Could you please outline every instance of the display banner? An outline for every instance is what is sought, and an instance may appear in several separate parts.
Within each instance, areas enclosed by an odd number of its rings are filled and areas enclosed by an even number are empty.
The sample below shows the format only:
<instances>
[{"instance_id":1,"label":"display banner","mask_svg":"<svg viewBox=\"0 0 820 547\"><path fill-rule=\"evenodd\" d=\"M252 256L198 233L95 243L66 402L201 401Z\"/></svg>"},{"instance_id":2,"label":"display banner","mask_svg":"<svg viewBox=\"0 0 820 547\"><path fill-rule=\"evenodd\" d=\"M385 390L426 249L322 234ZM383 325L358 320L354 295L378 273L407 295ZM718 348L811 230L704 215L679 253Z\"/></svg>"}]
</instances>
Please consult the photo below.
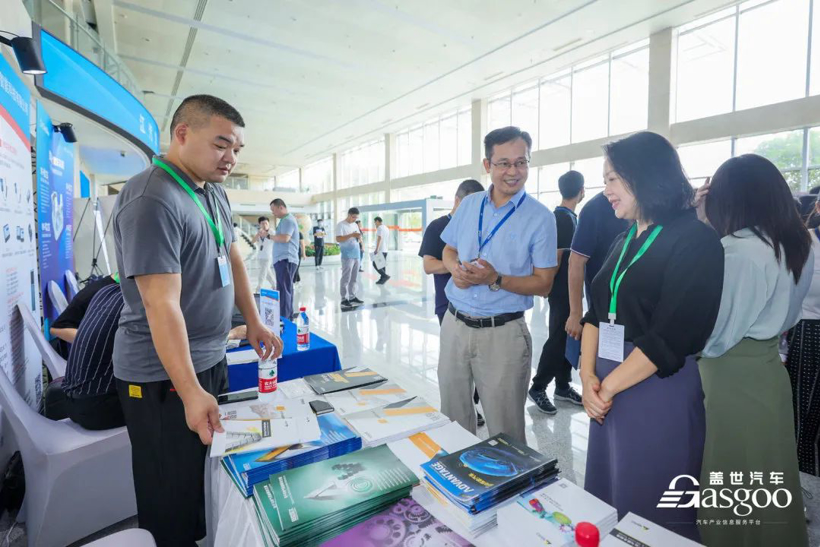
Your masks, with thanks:
<instances>
[{"instance_id":1,"label":"display banner","mask_svg":"<svg viewBox=\"0 0 820 547\"><path fill-rule=\"evenodd\" d=\"M73 244L72 244L74 181L74 144L67 143L61 134L54 132L52 122L42 103L37 103L37 131L36 135L37 167L37 191L40 279L41 292L43 299L44 331L49 339L49 327L59 314L53 305L51 295L48 287L53 280L65 296L69 294L65 276L67 270L74 271Z\"/></svg>"},{"instance_id":2,"label":"display banner","mask_svg":"<svg viewBox=\"0 0 820 547\"><path fill-rule=\"evenodd\" d=\"M16 308L19 300L39 322L40 317L35 230L34 225L29 126L30 93L4 57L0 54L0 231L0 343L0 366L29 405L37 408L42 394L42 362L36 346L30 336L25 335L22 320Z\"/></svg>"}]
</instances>

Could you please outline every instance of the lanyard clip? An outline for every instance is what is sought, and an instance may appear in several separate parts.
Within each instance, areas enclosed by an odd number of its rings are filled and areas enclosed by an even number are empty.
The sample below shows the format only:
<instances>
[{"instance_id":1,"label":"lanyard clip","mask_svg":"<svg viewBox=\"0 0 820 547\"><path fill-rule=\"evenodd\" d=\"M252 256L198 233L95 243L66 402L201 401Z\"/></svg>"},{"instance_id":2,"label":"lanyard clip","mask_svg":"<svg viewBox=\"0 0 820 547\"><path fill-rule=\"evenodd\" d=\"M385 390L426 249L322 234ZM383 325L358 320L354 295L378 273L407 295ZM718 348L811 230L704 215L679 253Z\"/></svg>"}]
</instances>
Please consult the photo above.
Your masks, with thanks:
<instances>
[{"instance_id":1,"label":"lanyard clip","mask_svg":"<svg viewBox=\"0 0 820 547\"><path fill-rule=\"evenodd\" d=\"M610 325L614 325L615 323L616 318L616 314L614 313L609 313L608 316L609 321Z\"/></svg>"}]
</instances>

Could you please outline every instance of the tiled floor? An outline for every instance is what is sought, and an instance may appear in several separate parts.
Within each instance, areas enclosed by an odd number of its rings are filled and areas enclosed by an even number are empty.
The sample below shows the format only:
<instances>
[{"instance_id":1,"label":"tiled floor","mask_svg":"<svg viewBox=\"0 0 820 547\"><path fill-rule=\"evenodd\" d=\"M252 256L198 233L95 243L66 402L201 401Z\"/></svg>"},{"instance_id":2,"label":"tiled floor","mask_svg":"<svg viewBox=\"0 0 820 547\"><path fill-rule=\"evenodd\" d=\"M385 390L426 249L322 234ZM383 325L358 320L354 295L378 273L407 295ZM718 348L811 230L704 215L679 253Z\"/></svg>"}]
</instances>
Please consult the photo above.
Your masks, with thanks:
<instances>
[{"instance_id":1,"label":"tiled floor","mask_svg":"<svg viewBox=\"0 0 820 547\"><path fill-rule=\"evenodd\" d=\"M343 366L363 365L374 369L427 399L433 405L440 405L437 378L440 327L434 314L433 282L431 278L423 274L420 258L411 254L390 252L387 269L392 278L385 286L375 285L378 275L366 264L359 296L367 304L353 312L340 312L339 281L341 270L337 257L326 258L324 270L318 271L313 267L313 259L308 259L301 269L302 282L295 289L294 306L305 305L308 310L312 330L338 345ZM557 457L563 477L583 485L586 460L588 420L582 408L566 403L558 403L558 413L554 416L544 415L528 402L526 417L527 444L545 454ZM545 300L537 297L535 307L525 315L532 334L534 351L533 364L537 364L547 333L547 312ZM820 545L820 527L816 523L820 516L820 478L803 476L804 485L813 496L807 500L808 514L813 522L810 526L811 545ZM25 534L19 526L10 536L12 546L25 546ZM7 515L0 523L0 539L4 538L11 522ZM135 526L135 518L111 527L107 532ZM251 260L249 267L252 280L256 281L255 263ZM581 389L577 373L573 373L576 388ZM479 436L487 437L486 428L479 428ZM82 545L92 538L87 539L74 545Z\"/></svg>"}]
</instances>

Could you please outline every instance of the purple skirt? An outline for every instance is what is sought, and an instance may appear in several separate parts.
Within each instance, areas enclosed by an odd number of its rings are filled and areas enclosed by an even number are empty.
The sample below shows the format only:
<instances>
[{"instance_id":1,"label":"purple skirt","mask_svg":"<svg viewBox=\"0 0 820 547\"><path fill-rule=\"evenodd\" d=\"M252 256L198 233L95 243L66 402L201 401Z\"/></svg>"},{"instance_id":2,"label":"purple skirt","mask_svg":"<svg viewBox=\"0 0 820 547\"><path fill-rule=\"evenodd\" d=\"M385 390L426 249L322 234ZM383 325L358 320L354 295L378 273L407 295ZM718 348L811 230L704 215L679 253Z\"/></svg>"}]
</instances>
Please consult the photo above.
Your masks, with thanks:
<instances>
[{"instance_id":1,"label":"purple skirt","mask_svg":"<svg viewBox=\"0 0 820 547\"><path fill-rule=\"evenodd\" d=\"M654 375L615 396L612 407L601 425L591 419L584 488L589 492L616 508L620 519L632 512L683 536L698 541L699 536L696 524L696 509L656 508L674 478L683 474L700 479L705 436L705 415L700 375L694 356L690 356L678 372L666 379ZM596 374L601 381L621 363L599 358L596 363ZM684 479L677 484L676 490L697 490L691 481ZM635 347L627 342L625 350L627 356ZM682 503L691 497L683 496Z\"/></svg>"}]
</instances>

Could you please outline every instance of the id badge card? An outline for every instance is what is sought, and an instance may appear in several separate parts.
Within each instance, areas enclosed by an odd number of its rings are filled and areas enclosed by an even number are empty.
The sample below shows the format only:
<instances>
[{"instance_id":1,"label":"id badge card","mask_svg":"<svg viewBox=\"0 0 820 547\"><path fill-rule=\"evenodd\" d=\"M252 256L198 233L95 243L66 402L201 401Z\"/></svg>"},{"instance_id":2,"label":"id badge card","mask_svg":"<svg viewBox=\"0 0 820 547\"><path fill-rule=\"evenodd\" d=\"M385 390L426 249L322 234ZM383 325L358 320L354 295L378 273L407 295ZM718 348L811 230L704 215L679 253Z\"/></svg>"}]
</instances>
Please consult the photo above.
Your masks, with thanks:
<instances>
[{"instance_id":1,"label":"id badge card","mask_svg":"<svg viewBox=\"0 0 820 547\"><path fill-rule=\"evenodd\" d=\"M228 264L227 257L223 255L217 256L218 269L221 281L221 287L228 287L231 283L231 278L229 269Z\"/></svg>"},{"instance_id":2,"label":"id badge card","mask_svg":"<svg viewBox=\"0 0 820 547\"><path fill-rule=\"evenodd\" d=\"M598 352L598 357L621 363L624 359L625 326L607 322L600 322L599 327Z\"/></svg>"}]
</instances>

